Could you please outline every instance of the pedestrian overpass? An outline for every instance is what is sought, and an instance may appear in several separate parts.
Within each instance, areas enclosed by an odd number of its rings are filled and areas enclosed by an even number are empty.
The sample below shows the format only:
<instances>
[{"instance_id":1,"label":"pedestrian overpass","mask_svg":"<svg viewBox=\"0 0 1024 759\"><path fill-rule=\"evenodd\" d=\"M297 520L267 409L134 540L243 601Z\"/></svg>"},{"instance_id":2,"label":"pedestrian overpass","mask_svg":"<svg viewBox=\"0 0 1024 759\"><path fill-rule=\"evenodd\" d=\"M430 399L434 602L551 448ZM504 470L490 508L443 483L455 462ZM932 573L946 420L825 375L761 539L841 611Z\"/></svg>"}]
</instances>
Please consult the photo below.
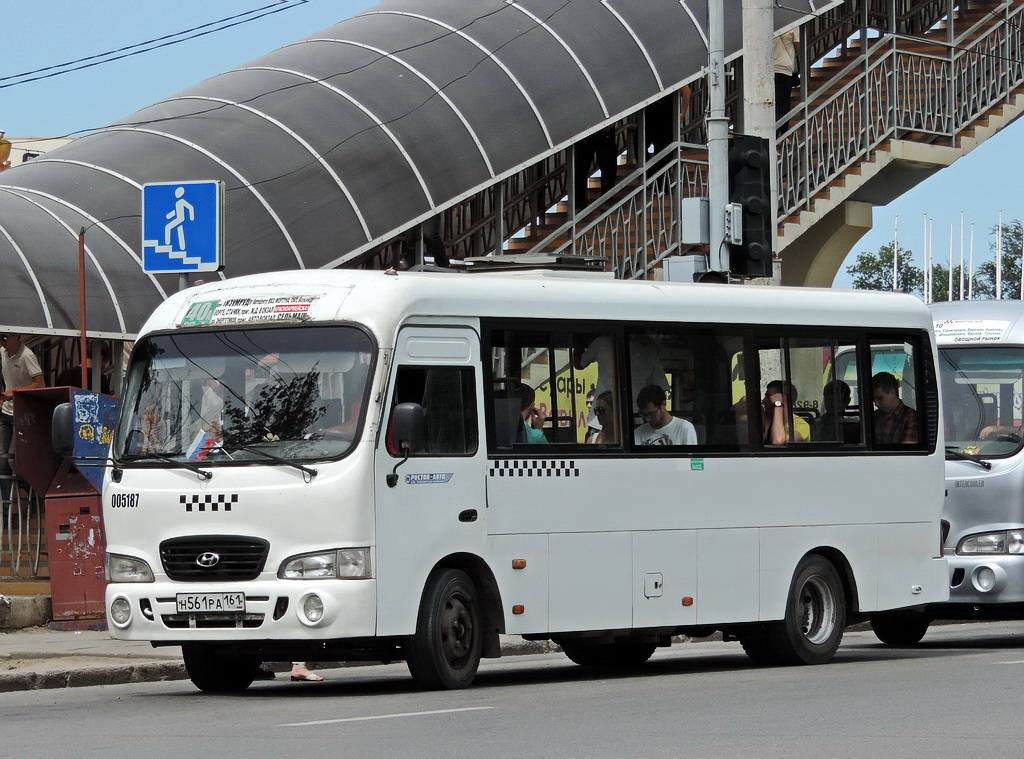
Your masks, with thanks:
<instances>
[{"instance_id":1,"label":"pedestrian overpass","mask_svg":"<svg viewBox=\"0 0 1024 759\"><path fill-rule=\"evenodd\" d=\"M0 307L0 327L30 333L72 336L78 329L78 289L69 272L76 267L78 230L86 229L88 331L97 337L129 338L155 304L179 285L174 277L145 274L140 265L139 205L143 183L203 178L226 182L227 276L286 268L385 267L509 254L582 254L601 257L622 278L654 277L667 256L705 252L688 243L696 220L682 214L682 198L707 196L705 5L698 0L569 0L490 0L480 3L386 0L355 17L217 77L0 175L0 255L9 286ZM783 284L828 286L855 241L871 226L871 212L966 153L1020 115L1024 70L1020 24L1024 2L912 0L851 0L827 4L793 1L775 12L776 29L800 25L802 83L779 130L779 256ZM613 130L618 158L614 188L599 198L598 179L570 213L575 173L594 170L579 142L604 127ZM728 114L737 131L742 131L740 0L727 0ZM677 139L659 139L678 122Z\"/></svg>"}]
</instances>

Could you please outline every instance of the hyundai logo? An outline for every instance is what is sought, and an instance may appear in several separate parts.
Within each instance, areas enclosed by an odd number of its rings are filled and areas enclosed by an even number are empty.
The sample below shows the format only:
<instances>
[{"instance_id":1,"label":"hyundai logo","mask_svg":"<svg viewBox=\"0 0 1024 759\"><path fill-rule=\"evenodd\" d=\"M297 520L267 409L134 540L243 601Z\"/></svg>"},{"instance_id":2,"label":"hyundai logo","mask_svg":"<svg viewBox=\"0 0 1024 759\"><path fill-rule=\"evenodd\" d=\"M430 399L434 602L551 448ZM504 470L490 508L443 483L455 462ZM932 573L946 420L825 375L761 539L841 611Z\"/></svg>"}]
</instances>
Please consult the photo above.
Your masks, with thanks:
<instances>
[{"instance_id":1,"label":"hyundai logo","mask_svg":"<svg viewBox=\"0 0 1024 759\"><path fill-rule=\"evenodd\" d=\"M197 565L204 568L211 568L217 565L220 561L220 557L217 553L211 552L206 552L199 555L196 559Z\"/></svg>"}]
</instances>

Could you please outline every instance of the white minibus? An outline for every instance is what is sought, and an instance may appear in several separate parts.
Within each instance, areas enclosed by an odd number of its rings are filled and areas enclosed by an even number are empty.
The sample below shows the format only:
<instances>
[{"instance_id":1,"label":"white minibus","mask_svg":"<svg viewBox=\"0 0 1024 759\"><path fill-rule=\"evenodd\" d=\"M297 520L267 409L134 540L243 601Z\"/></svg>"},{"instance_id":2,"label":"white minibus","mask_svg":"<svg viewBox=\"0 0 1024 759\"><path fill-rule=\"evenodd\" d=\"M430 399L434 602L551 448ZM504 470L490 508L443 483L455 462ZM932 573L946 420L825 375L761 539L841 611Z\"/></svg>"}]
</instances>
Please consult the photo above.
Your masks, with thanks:
<instances>
[{"instance_id":1,"label":"white minibus","mask_svg":"<svg viewBox=\"0 0 1024 759\"><path fill-rule=\"evenodd\" d=\"M338 270L271 273L193 287L168 298L145 324L132 353L103 496L108 556L106 607L116 637L182 647L189 677L204 692L248 688L261 661L405 660L416 683L432 689L469 686L482 658L500 655L499 634L552 640L581 666L637 666L678 635L705 636L719 630L759 663L818 664L834 656L847 625L882 612L946 601L948 569L940 545L943 455L930 313L915 299L900 294L616 280L563 272L412 272ZM868 404L830 409L826 391L842 354L844 377L868 381L874 350L903 354L899 381L917 408L908 408L898 437Z\"/></svg>"},{"instance_id":2,"label":"white minibus","mask_svg":"<svg viewBox=\"0 0 1024 759\"><path fill-rule=\"evenodd\" d=\"M919 610L893 613L881 621L884 625L876 631L884 641L896 644L913 644L921 639L934 619L988 620L1024 618L1024 438L1022 399L1024 368L1024 305L1019 301L974 300L937 303L931 306L938 349L946 451L945 500L942 522L944 546L949 565L950 600Z\"/></svg>"}]
</instances>

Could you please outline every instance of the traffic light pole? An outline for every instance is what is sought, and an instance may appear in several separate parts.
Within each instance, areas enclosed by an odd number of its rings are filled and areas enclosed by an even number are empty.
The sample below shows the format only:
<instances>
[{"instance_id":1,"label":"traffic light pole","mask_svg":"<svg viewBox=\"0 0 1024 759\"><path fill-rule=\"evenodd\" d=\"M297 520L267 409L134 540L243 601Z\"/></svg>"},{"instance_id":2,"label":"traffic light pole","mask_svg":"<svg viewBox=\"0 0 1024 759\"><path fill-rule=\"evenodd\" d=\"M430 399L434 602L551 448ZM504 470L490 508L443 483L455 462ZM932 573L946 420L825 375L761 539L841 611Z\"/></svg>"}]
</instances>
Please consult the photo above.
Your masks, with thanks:
<instances>
[{"instance_id":1,"label":"traffic light pole","mask_svg":"<svg viewBox=\"0 0 1024 759\"><path fill-rule=\"evenodd\" d=\"M708 6L708 37L709 59L708 67L709 113L707 120L708 156L709 163L708 184L709 206L709 251L708 270L715 272L726 272L729 268L729 251L725 239L725 209L729 202L728 141L729 127L725 109L725 97L726 91L724 69L725 59L724 0L712 0Z\"/></svg>"}]
</instances>

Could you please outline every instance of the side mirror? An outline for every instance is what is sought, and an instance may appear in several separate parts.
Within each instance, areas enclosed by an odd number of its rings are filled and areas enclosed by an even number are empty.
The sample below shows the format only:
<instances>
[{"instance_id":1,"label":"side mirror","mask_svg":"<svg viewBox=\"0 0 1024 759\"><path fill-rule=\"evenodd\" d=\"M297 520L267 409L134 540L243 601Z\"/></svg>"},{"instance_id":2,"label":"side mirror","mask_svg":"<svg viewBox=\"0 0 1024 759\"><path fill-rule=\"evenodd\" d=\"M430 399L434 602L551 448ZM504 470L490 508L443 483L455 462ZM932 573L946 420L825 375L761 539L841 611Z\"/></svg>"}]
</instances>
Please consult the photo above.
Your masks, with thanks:
<instances>
[{"instance_id":1,"label":"side mirror","mask_svg":"<svg viewBox=\"0 0 1024 759\"><path fill-rule=\"evenodd\" d=\"M423 407L417 403L407 402L398 404L393 411L392 422L393 439L400 452L408 455L422 451L424 447L426 434L425 427L425 413Z\"/></svg>"},{"instance_id":2,"label":"side mirror","mask_svg":"<svg viewBox=\"0 0 1024 759\"><path fill-rule=\"evenodd\" d=\"M71 456L74 448L74 417L72 403L63 403L56 406L53 410L51 425L51 443L54 450L65 456Z\"/></svg>"}]
</instances>

